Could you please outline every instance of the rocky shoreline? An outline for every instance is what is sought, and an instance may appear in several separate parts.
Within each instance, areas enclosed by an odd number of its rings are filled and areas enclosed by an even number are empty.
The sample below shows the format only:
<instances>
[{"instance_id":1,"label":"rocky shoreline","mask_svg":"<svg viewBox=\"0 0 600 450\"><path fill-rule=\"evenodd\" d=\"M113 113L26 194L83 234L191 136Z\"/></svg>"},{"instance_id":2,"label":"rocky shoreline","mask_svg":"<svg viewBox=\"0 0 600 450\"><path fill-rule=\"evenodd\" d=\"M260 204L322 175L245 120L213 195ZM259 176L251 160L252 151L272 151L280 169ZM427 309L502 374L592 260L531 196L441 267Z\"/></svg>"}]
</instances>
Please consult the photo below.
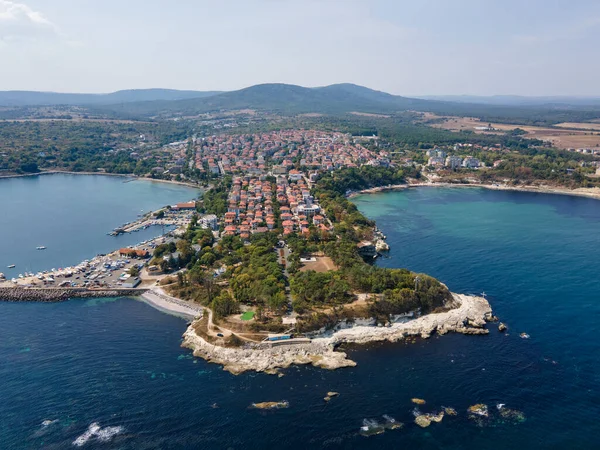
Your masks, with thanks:
<instances>
[{"instance_id":1,"label":"rocky shoreline","mask_svg":"<svg viewBox=\"0 0 600 450\"><path fill-rule=\"evenodd\" d=\"M346 353L334 350L337 346L343 343L361 344L384 341L394 342L410 337L417 336L423 338L429 338L436 332L441 335L451 332L478 335L490 333L485 327L486 319L492 316L492 309L485 298L457 294L453 294L454 302L451 309L445 312L429 314L403 323L396 323L386 327L366 326L357 326L327 333L315 338L309 343L293 343L281 345L258 344L237 348L222 347L208 342L196 333L193 322L184 333L182 346L191 349L195 357L200 357L210 362L222 365L224 370L237 374L249 371L272 373L295 364L312 364L313 366L331 370L344 367L354 367L356 363L348 358Z\"/></svg>"},{"instance_id":2,"label":"rocky shoreline","mask_svg":"<svg viewBox=\"0 0 600 450\"><path fill-rule=\"evenodd\" d=\"M76 298L122 297L129 296L138 296L146 292L146 289L96 289L74 288L31 288L9 287L0 287L0 301L19 302L28 302L32 301L39 302L58 302Z\"/></svg>"}]
</instances>

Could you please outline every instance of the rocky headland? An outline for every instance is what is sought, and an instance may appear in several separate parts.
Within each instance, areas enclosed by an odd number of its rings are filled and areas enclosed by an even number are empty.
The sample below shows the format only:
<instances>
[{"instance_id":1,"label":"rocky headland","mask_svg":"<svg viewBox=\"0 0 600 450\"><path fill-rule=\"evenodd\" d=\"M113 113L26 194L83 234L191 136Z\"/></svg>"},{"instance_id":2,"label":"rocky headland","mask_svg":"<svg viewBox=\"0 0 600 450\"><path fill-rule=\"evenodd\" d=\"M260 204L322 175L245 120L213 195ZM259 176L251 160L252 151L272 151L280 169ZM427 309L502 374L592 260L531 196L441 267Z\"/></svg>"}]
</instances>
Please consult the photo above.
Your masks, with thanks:
<instances>
[{"instance_id":1,"label":"rocky headland","mask_svg":"<svg viewBox=\"0 0 600 450\"><path fill-rule=\"evenodd\" d=\"M466 334L485 334L489 332L485 327L486 321L492 317L492 309L485 298L457 294L453 294L454 301L445 312L433 313L400 323L395 323L388 326L355 326L337 331L326 332L313 338L310 342L306 342L272 345L268 343L248 344L242 347L222 347L208 342L195 332L195 322L190 325L184 334L182 346L191 349L194 355L214 363L223 365L224 369L236 375L246 371L273 373L294 364L309 364L326 369L335 369L355 366L356 363L348 358L346 353L334 350L341 344L364 344L383 341L395 342L410 337L430 338L436 332L441 335L451 332Z\"/></svg>"}]
</instances>

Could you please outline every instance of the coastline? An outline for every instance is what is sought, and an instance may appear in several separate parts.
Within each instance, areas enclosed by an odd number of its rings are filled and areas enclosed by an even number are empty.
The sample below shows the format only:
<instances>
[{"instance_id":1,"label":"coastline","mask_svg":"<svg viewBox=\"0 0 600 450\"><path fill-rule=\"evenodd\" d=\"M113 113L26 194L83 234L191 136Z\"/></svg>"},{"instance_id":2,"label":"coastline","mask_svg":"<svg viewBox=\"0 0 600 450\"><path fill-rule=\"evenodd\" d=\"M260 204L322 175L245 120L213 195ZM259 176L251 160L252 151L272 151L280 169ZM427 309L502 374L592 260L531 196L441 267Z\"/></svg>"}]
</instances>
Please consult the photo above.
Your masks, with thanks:
<instances>
[{"instance_id":1,"label":"coastline","mask_svg":"<svg viewBox=\"0 0 600 450\"><path fill-rule=\"evenodd\" d=\"M156 179L147 177L142 177L132 174L123 174L99 172L79 172L56 170L49 170L36 173L22 174L0 175L0 180L5 179L28 177L32 177L46 175L64 174L67 175L88 175L107 176L128 178L132 178L137 181L138 180L173 184L185 186L201 190L206 190L199 185L188 182L180 181Z\"/></svg>"},{"instance_id":2,"label":"coastline","mask_svg":"<svg viewBox=\"0 0 600 450\"><path fill-rule=\"evenodd\" d=\"M385 186L366 189L349 194L347 198L353 198L359 195L401 190L413 188L428 187L451 187L482 188L492 190L513 191L572 196L590 198L600 200L600 188L580 188L572 189L548 186L544 185L538 186L511 186L504 184L465 183L430 182L425 183L411 183Z\"/></svg>"},{"instance_id":3,"label":"coastline","mask_svg":"<svg viewBox=\"0 0 600 450\"><path fill-rule=\"evenodd\" d=\"M163 290L159 288L154 288L146 291L141 296L137 297L147 304L164 313L175 315L187 319L193 320L203 316L203 308L165 294Z\"/></svg>"},{"instance_id":4,"label":"coastline","mask_svg":"<svg viewBox=\"0 0 600 450\"><path fill-rule=\"evenodd\" d=\"M273 374L292 365L300 365L311 364L316 367L332 370L344 367L356 367L356 362L348 358L346 353L334 350L341 344L363 344L386 341L395 342L410 337L430 338L435 332L442 335L452 332L477 335L489 334L489 330L485 329L486 319L492 315L492 309L485 298L458 294L453 294L454 304L452 309L439 313L433 313L408 321L384 327L370 326L355 326L335 331L326 332L312 339L311 343L284 343L277 345L267 343L230 348L210 343L196 333L194 326L198 322L193 322L184 333L182 347L191 349L194 356L202 358L209 362L222 365L223 369L237 375L247 371L263 372Z\"/></svg>"}]
</instances>

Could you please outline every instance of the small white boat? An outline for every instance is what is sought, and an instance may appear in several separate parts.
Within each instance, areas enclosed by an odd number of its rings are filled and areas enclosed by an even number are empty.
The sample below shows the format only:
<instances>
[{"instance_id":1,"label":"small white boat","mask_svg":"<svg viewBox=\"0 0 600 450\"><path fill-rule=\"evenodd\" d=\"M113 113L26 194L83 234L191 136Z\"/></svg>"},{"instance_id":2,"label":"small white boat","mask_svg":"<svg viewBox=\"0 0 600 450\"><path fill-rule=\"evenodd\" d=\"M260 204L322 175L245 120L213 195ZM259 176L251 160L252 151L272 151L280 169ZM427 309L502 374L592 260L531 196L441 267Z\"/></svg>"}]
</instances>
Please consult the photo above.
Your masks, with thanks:
<instances>
[{"instance_id":1,"label":"small white boat","mask_svg":"<svg viewBox=\"0 0 600 450\"><path fill-rule=\"evenodd\" d=\"M38 250L44 250L47 248L44 246L39 246L35 248Z\"/></svg>"},{"instance_id":2,"label":"small white boat","mask_svg":"<svg viewBox=\"0 0 600 450\"><path fill-rule=\"evenodd\" d=\"M16 267L15 264L10 264L12 265L9 265L6 267L11 269Z\"/></svg>"}]
</instances>

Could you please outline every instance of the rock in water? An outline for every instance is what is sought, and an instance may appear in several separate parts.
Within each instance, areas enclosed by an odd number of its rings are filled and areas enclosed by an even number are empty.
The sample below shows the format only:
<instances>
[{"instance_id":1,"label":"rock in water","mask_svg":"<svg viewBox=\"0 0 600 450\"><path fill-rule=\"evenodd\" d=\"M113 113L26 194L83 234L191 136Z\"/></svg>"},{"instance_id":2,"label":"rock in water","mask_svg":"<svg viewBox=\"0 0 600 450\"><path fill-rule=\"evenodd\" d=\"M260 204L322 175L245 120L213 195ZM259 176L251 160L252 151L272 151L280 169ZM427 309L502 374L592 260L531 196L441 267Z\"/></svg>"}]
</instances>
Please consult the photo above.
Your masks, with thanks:
<instances>
[{"instance_id":1,"label":"rock in water","mask_svg":"<svg viewBox=\"0 0 600 450\"><path fill-rule=\"evenodd\" d=\"M382 417L387 421L385 422L384 427L388 430L392 430L399 429L403 428L404 424L400 422L397 421L392 417L388 415L383 415Z\"/></svg>"},{"instance_id":2,"label":"rock in water","mask_svg":"<svg viewBox=\"0 0 600 450\"><path fill-rule=\"evenodd\" d=\"M444 412L446 414L450 416L457 416L457 412L454 408L450 407L444 407L443 405L442 409Z\"/></svg>"},{"instance_id":3,"label":"rock in water","mask_svg":"<svg viewBox=\"0 0 600 450\"><path fill-rule=\"evenodd\" d=\"M429 415L420 415L415 418L415 423L421 427L424 428L428 427L431 423L431 421L428 416Z\"/></svg>"},{"instance_id":4,"label":"rock in water","mask_svg":"<svg viewBox=\"0 0 600 450\"><path fill-rule=\"evenodd\" d=\"M412 398L411 401L415 404L419 405L423 405L427 402L423 399L417 398Z\"/></svg>"},{"instance_id":5,"label":"rock in water","mask_svg":"<svg viewBox=\"0 0 600 450\"><path fill-rule=\"evenodd\" d=\"M431 413L418 415L415 418L415 423L423 428L427 427L433 422L437 423L441 422L444 416L444 412L439 412L441 413L435 414Z\"/></svg>"},{"instance_id":6,"label":"rock in water","mask_svg":"<svg viewBox=\"0 0 600 450\"><path fill-rule=\"evenodd\" d=\"M337 392L331 391L327 393L326 397L324 397L324 401L328 402L334 397L339 396L339 393Z\"/></svg>"},{"instance_id":7,"label":"rock in water","mask_svg":"<svg viewBox=\"0 0 600 450\"><path fill-rule=\"evenodd\" d=\"M507 330L507 326L503 323L501 321L498 326L498 330L501 332L503 332Z\"/></svg>"},{"instance_id":8,"label":"rock in water","mask_svg":"<svg viewBox=\"0 0 600 450\"><path fill-rule=\"evenodd\" d=\"M284 409L289 407L289 402L287 401L282 401L278 402L270 402L252 403L250 407L254 409L261 409L265 410L278 409Z\"/></svg>"},{"instance_id":9,"label":"rock in water","mask_svg":"<svg viewBox=\"0 0 600 450\"><path fill-rule=\"evenodd\" d=\"M514 409L506 408L503 404L499 404L497 407L499 411L500 416L504 419L516 423L523 423L526 419L524 413L520 411Z\"/></svg>"},{"instance_id":10,"label":"rock in water","mask_svg":"<svg viewBox=\"0 0 600 450\"><path fill-rule=\"evenodd\" d=\"M489 417L489 413L487 405L483 404L477 404L470 406L468 409L469 418L475 418L480 417L487 418Z\"/></svg>"}]
</instances>

